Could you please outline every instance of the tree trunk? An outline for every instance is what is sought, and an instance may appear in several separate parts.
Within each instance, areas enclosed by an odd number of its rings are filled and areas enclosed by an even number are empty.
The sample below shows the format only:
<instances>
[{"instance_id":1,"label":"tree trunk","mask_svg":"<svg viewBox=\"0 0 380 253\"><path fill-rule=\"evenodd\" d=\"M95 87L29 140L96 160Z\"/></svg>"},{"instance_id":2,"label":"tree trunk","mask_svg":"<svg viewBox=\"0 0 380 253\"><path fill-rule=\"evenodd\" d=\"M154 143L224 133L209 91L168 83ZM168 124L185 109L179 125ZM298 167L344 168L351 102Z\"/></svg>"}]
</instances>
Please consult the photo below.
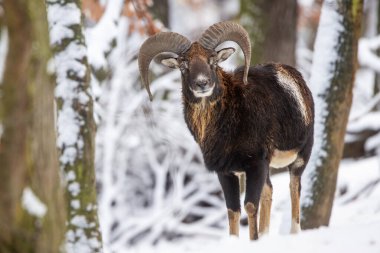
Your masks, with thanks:
<instances>
[{"instance_id":1,"label":"tree trunk","mask_svg":"<svg viewBox=\"0 0 380 253\"><path fill-rule=\"evenodd\" d=\"M294 66L296 62L295 57L296 38L297 26L297 0L278 0L274 1L262 0L240 0L241 7L240 14L240 21L241 23L249 33L252 43L252 58L251 63L256 64L268 62L278 62Z\"/></svg>"},{"instance_id":2,"label":"tree trunk","mask_svg":"<svg viewBox=\"0 0 380 253\"><path fill-rule=\"evenodd\" d=\"M47 63L50 57L45 5L43 0L24 1L20 0L3 0L5 15L5 25L8 29L9 39L9 48L6 60L6 66L1 91L0 106L4 131L0 141L0 177L3 181L0 185L0 253L21 253L30 252L43 253L58 252L63 241L64 209L63 189L60 185L54 125L54 88L51 77L47 73Z\"/></svg>"},{"instance_id":3,"label":"tree trunk","mask_svg":"<svg viewBox=\"0 0 380 253\"><path fill-rule=\"evenodd\" d=\"M319 28L316 40L312 73L310 84L313 90L316 107L315 134L315 143L309 164L305 172L303 184L305 189L302 207L302 227L307 229L329 224L336 186L338 170L343 150L345 132L352 100L352 92L357 62L357 46L362 15L363 0L325 0L323 5Z\"/></svg>"},{"instance_id":4,"label":"tree trunk","mask_svg":"<svg viewBox=\"0 0 380 253\"><path fill-rule=\"evenodd\" d=\"M168 28L170 28L170 22L169 24L170 19L169 18L169 4L168 0L154 0L152 6L147 9L153 14L153 17L161 21L164 26Z\"/></svg>"},{"instance_id":5,"label":"tree trunk","mask_svg":"<svg viewBox=\"0 0 380 253\"><path fill-rule=\"evenodd\" d=\"M102 239L99 225L97 209L97 199L95 183L94 154L94 147L95 125L93 117L93 100L90 94L90 73L86 53L86 46L83 33L83 20L80 0L47 0L48 7L51 41L54 49L57 80L56 97L58 112L58 145L60 152L60 165L65 174L67 186L67 221L66 248L67 252L102 252ZM66 32L57 34L57 30Z\"/></svg>"},{"instance_id":6,"label":"tree trunk","mask_svg":"<svg viewBox=\"0 0 380 253\"><path fill-rule=\"evenodd\" d=\"M375 79L374 94L376 94L380 92L380 73L376 73L375 75ZM380 33L380 4L377 0L375 5L377 6L377 35L379 35ZM380 49L377 49L377 54L380 58ZM380 106L377 106L377 109L380 109Z\"/></svg>"}]
</instances>

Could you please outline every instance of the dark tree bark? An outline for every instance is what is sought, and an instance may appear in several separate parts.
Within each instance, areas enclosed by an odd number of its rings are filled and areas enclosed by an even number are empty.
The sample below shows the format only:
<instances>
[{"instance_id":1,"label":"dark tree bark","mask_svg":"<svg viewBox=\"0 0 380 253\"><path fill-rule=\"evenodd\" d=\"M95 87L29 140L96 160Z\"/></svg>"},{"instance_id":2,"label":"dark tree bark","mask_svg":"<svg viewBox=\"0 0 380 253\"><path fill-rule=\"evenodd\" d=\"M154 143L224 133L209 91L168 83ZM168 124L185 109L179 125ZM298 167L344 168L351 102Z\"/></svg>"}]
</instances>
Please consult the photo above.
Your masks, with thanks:
<instances>
[{"instance_id":1,"label":"dark tree bark","mask_svg":"<svg viewBox=\"0 0 380 253\"><path fill-rule=\"evenodd\" d=\"M380 92L380 73L376 73L375 79L375 83L374 92L376 94ZM380 3L378 2L376 2L377 6L377 34L380 34ZM377 50L377 54L380 58L380 49ZM380 106L378 106L377 109L380 109Z\"/></svg>"},{"instance_id":2,"label":"dark tree bark","mask_svg":"<svg viewBox=\"0 0 380 253\"><path fill-rule=\"evenodd\" d=\"M240 21L241 23L249 33L252 43L252 58L251 63L254 64L269 62L278 62L295 66L296 60L295 55L297 24L297 0L277 0L273 1L263 0L240 0L241 5L240 16Z\"/></svg>"},{"instance_id":3,"label":"dark tree bark","mask_svg":"<svg viewBox=\"0 0 380 253\"><path fill-rule=\"evenodd\" d=\"M5 12L5 25L8 29L9 39L9 47L3 81L0 87L1 91L0 106L4 131L0 141L0 177L3 181L0 185L0 253L23 253L28 252L43 253L58 252L63 241L64 229L64 209L63 188L60 184L54 125L54 86L51 78L47 72L47 63L50 57L47 22L45 5L43 0L26 1L22 0L3 0Z\"/></svg>"},{"instance_id":4,"label":"dark tree bark","mask_svg":"<svg viewBox=\"0 0 380 253\"><path fill-rule=\"evenodd\" d=\"M357 46L361 24L363 0L325 0L323 7L315 48L314 64L310 83L315 90L314 97L316 104L316 124L315 143L310 162L305 173L309 181L304 185L307 189L302 206L302 217L301 226L306 229L329 225L330 217L335 193L338 170L343 150L345 133L352 100L352 92L355 73L357 66ZM329 52L326 56L323 52Z\"/></svg>"},{"instance_id":5,"label":"dark tree bark","mask_svg":"<svg viewBox=\"0 0 380 253\"><path fill-rule=\"evenodd\" d=\"M165 27L170 28L169 9L169 5L168 0L154 0L153 3L153 5L148 9L153 15L153 17L161 21L162 23Z\"/></svg>"}]
</instances>

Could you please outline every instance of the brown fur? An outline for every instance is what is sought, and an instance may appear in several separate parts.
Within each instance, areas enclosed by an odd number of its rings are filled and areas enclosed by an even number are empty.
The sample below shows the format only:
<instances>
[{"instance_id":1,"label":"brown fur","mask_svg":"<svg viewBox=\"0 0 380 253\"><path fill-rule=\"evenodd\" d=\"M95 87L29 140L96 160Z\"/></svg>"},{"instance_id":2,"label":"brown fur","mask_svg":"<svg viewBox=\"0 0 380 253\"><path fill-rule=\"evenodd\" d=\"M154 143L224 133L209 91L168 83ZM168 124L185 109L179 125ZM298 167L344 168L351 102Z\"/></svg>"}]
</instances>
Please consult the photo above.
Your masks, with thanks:
<instances>
[{"instance_id":1,"label":"brown fur","mask_svg":"<svg viewBox=\"0 0 380 253\"><path fill-rule=\"evenodd\" d=\"M249 202L245 205L245 209L248 217L249 231L250 236L250 240L254 240L258 239L257 224L257 208L253 203Z\"/></svg>"},{"instance_id":2,"label":"brown fur","mask_svg":"<svg viewBox=\"0 0 380 253\"><path fill-rule=\"evenodd\" d=\"M266 233L269 231L270 221L270 217L272 201L272 196L273 192L272 187L271 187L267 184L265 184L262 191L261 195L260 204L260 216L259 229L259 233L262 234Z\"/></svg>"},{"instance_id":3,"label":"brown fur","mask_svg":"<svg viewBox=\"0 0 380 253\"><path fill-rule=\"evenodd\" d=\"M236 212L231 210L232 209L228 209L229 229L230 228L229 232L231 236L232 235L239 236L239 230L240 216L240 212Z\"/></svg>"},{"instance_id":4,"label":"brown fur","mask_svg":"<svg viewBox=\"0 0 380 253\"><path fill-rule=\"evenodd\" d=\"M213 123L213 114L215 105L215 101L214 103L206 103L204 100L203 102L195 104L191 107L191 112L190 110L191 118L193 123L192 127L192 131L196 134L196 138L200 143L204 143L203 142L206 132L207 127Z\"/></svg>"},{"instance_id":5,"label":"brown fur","mask_svg":"<svg viewBox=\"0 0 380 253\"><path fill-rule=\"evenodd\" d=\"M293 176L293 174L290 178L290 188L292 215L292 222L291 233L296 233L298 232L297 227L300 223L300 186L299 177Z\"/></svg>"}]
</instances>

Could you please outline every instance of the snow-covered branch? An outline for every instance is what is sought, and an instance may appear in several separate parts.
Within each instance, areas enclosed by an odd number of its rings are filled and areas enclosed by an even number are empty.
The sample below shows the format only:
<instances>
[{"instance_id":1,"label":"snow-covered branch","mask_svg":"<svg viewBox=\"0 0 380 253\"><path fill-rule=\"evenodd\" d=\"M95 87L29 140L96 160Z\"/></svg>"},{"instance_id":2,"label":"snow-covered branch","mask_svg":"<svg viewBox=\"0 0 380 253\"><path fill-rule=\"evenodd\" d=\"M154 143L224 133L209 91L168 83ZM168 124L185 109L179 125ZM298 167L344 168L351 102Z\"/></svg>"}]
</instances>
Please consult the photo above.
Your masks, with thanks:
<instances>
[{"instance_id":1,"label":"snow-covered branch","mask_svg":"<svg viewBox=\"0 0 380 253\"><path fill-rule=\"evenodd\" d=\"M370 68L379 73L380 73L380 58L377 54L376 52L380 47L380 35L372 38L362 38L359 40L358 51L358 58L360 65L366 67Z\"/></svg>"}]
</instances>

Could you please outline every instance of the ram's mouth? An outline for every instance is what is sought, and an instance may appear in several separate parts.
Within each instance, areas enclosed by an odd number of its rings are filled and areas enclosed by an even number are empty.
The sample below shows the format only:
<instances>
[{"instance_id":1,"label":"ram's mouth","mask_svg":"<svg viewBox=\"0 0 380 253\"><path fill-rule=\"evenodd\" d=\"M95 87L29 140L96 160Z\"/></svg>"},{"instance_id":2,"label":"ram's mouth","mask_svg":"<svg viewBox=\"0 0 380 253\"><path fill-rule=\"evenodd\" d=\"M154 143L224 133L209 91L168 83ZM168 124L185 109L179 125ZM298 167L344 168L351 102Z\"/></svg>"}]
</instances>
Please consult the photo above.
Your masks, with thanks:
<instances>
[{"instance_id":1,"label":"ram's mouth","mask_svg":"<svg viewBox=\"0 0 380 253\"><path fill-rule=\"evenodd\" d=\"M215 86L214 84L213 86L206 89L200 89L195 90L191 89L192 93L193 91L194 96L199 98L211 96L213 92L213 90Z\"/></svg>"}]
</instances>

